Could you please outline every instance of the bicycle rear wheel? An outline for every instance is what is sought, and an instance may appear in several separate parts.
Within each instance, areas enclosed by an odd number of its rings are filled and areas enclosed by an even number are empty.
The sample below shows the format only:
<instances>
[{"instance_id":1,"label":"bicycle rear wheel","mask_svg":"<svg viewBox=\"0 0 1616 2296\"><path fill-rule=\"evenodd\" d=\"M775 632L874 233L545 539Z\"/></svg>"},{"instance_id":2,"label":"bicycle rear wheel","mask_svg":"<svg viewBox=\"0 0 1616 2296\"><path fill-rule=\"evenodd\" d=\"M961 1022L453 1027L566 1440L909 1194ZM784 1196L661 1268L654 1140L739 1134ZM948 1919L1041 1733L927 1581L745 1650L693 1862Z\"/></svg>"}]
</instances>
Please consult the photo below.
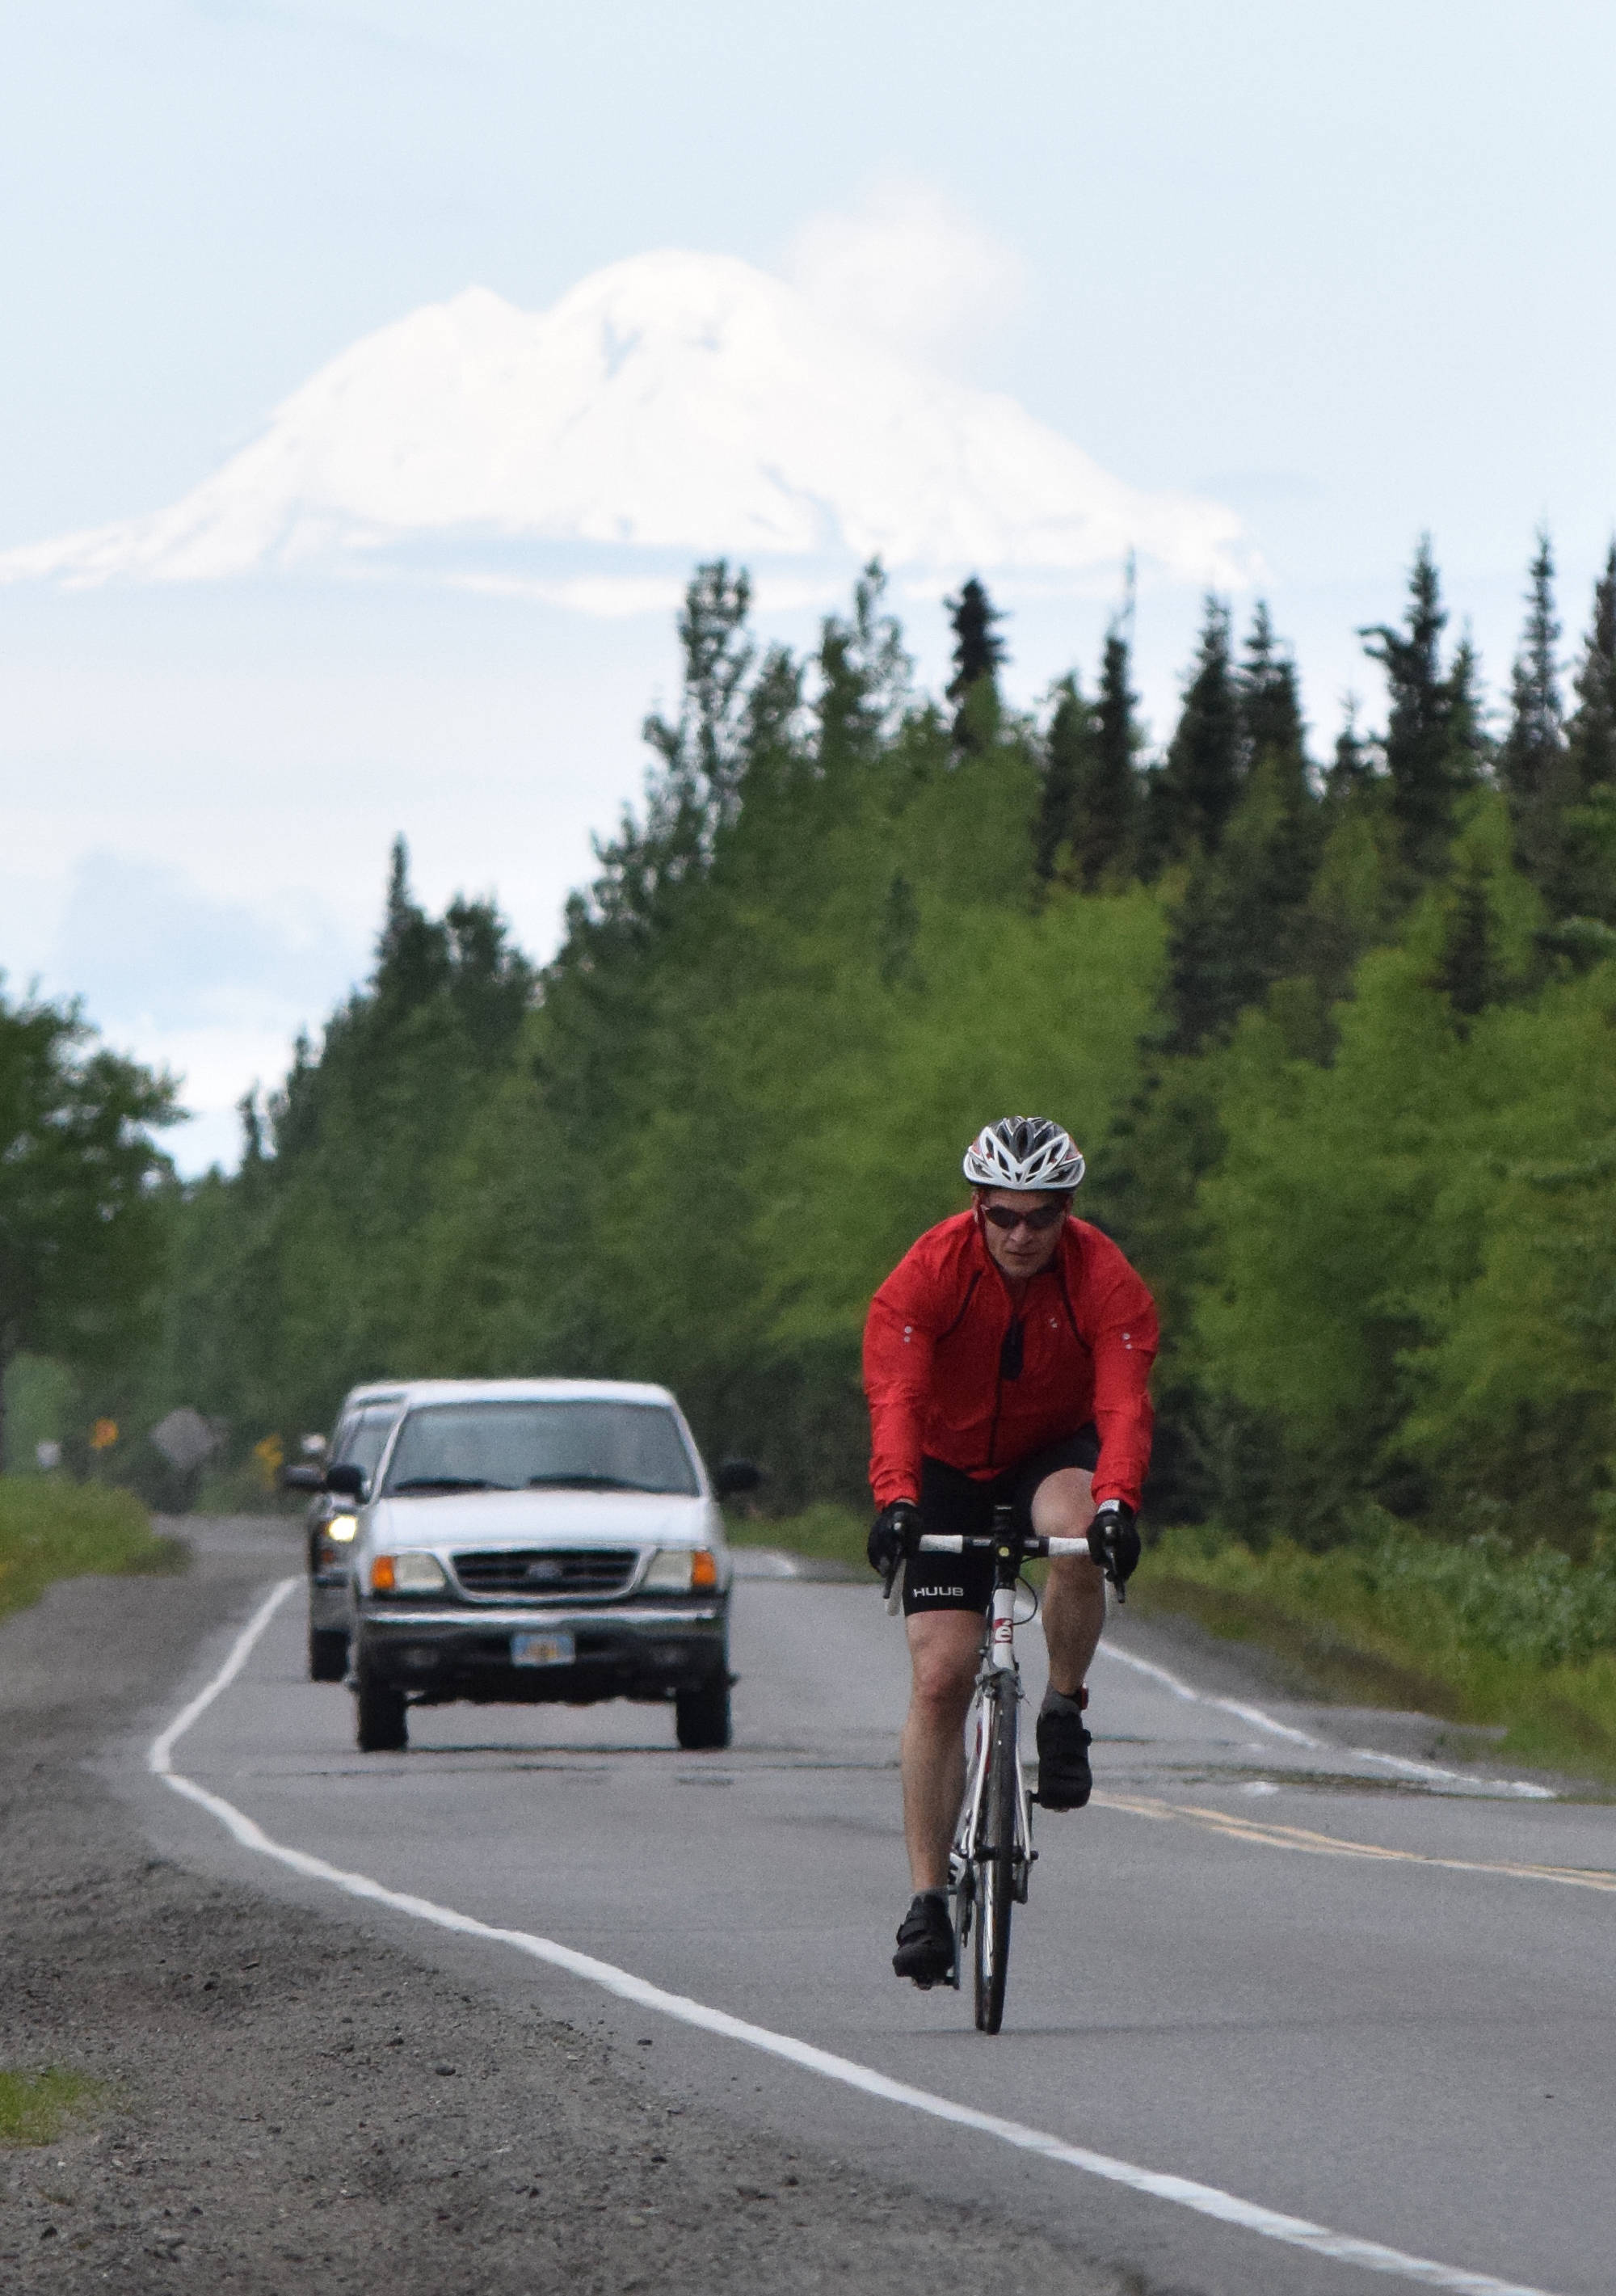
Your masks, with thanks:
<instances>
[{"instance_id":1,"label":"bicycle rear wheel","mask_svg":"<svg viewBox=\"0 0 1616 2296\"><path fill-rule=\"evenodd\" d=\"M1006 1985L1014 1888L1014 1859L1018 1797L1016 1752L1018 1704L1013 1680L1007 1677L990 1693L989 1740L984 1792L984 1835L976 1861L975 1944L975 2021L978 2030L993 2035L1001 2030Z\"/></svg>"}]
</instances>

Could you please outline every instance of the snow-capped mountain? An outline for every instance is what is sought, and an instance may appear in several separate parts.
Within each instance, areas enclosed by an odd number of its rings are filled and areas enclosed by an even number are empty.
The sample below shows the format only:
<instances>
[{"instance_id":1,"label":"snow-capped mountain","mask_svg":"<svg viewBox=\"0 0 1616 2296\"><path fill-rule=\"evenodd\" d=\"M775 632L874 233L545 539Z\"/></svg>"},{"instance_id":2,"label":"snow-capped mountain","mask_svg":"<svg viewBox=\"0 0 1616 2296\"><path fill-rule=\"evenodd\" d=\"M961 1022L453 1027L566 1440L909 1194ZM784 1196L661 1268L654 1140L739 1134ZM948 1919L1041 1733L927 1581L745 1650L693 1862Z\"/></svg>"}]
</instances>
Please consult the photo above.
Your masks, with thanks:
<instances>
[{"instance_id":1,"label":"snow-capped mountain","mask_svg":"<svg viewBox=\"0 0 1616 2296\"><path fill-rule=\"evenodd\" d=\"M406 567L456 580L519 579L523 568L584 562L597 579L624 583L664 560L723 553L759 566L882 558L892 570L1018 570L1049 579L1113 568L1130 550L1173 580L1220 584L1240 579L1250 555L1235 514L1207 500L1132 490L1010 398L955 383L828 321L792 287L734 258L667 251L627 259L587 277L546 313L525 313L480 288L422 309L355 343L283 404L260 438L177 504L156 514L13 551L0 558L0 579L212 581L275 570Z\"/></svg>"}]
</instances>

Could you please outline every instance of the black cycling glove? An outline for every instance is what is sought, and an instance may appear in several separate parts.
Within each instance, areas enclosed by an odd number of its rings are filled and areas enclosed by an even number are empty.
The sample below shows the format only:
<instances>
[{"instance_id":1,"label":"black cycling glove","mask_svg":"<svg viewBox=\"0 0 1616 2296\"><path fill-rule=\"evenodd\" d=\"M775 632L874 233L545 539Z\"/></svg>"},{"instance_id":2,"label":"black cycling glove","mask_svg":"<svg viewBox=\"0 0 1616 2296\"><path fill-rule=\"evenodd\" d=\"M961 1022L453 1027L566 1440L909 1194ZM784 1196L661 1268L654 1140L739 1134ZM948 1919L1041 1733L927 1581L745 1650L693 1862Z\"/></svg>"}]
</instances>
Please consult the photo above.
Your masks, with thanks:
<instances>
[{"instance_id":1,"label":"black cycling glove","mask_svg":"<svg viewBox=\"0 0 1616 2296\"><path fill-rule=\"evenodd\" d=\"M889 1578L908 1553L910 1539L919 1532L919 1510L912 1501L898 1500L882 1509L874 1521L867 1542L866 1554L871 1568L884 1578Z\"/></svg>"},{"instance_id":2,"label":"black cycling glove","mask_svg":"<svg viewBox=\"0 0 1616 2296\"><path fill-rule=\"evenodd\" d=\"M1137 1567L1142 1551L1135 1510L1119 1499L1104 1501L1095 1515L1088 1535L1092 1557L1112 1578L1120 1592Z\"/></svg>"}]
</instances>

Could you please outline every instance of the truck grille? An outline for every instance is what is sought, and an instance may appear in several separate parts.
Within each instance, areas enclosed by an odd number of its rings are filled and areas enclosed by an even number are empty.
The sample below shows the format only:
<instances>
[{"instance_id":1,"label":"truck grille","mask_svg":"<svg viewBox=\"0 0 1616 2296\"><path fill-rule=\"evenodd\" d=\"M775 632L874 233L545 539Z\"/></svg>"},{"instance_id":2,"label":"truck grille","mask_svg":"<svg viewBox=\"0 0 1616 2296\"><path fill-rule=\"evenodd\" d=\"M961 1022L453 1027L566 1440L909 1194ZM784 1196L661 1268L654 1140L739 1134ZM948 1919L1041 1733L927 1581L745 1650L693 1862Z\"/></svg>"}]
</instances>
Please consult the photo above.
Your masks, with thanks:
<instances>
[{"instance_id":1,"label":"truck grille","mask_svg":"<svg viewBox=\"0 0 1616 2296\"><path fill-rule=\"evenodd\" d=\"M456 1574L466 1593L476 1595L549 1597L599 1596L619 1593L629 1583L638 1559L637 1550L595 1550L516 1549L460 1553L452 1557Z\"/></svg>"}]
</instances>

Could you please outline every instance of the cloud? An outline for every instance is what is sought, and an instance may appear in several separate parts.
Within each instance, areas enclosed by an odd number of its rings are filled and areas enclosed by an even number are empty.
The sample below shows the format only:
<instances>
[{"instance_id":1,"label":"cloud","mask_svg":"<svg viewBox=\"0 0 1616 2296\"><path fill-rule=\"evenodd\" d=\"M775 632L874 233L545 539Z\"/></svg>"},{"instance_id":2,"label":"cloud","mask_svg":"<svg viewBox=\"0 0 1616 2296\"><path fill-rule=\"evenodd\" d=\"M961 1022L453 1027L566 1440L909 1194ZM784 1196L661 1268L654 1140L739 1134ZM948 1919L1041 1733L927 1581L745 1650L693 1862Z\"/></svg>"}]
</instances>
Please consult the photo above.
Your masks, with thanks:
<instances>
[{"instance_id":1,"label":"cloud","mask_svg":"<svg viewBox=\"0 0 1616 2296\"><path fill-rule=\"evenodd\" d=\"M196 1173L213 1160L233 1163L240 1144L236 1103L254 1083L272 1087L284 1075L299 1028L317 1036L321 1021L367 967L366 940L307 890L281 892L261 905L216 898L193 876L163 863L99 849L80 857L61 910L50 956L38 984L47 996L80 996L86 1017L111 1046L176 1076L189 1121L166 1136L165 1144L184 1173Z\"/></svg>"},{"instance_id":2,"label":"cloud","mask_svg":"<svg viewBox=\"0 0 1616 2296\"><path fill-rule=\"evenodd\" d=\"M988 330L1013 318L1027 290L1026 266L1018 250L983 229L934 187L915 179L893 178L876 184L852 211L831 211L811 217L799 231L786 253L785 275L826 318L907 354L939 359L958 352Z\"/></svg>"},{"instance_id":3,"label":"cloud","mask_svg":"<svg viewBox=\"0 0 1616 2296\"><path fill-rule=\"evenodd\" d=\"M132 1028L169 1033L218 1028L251 1034L294 1029L299 1021L328 1010L364 966L365 946L307 893L287 895L269 908L213 898L193 877L161 864L98 850L80 858L62 914L48 978L83 996L90 1021L115 1036Z\"/></svg>"}]
</instances>

